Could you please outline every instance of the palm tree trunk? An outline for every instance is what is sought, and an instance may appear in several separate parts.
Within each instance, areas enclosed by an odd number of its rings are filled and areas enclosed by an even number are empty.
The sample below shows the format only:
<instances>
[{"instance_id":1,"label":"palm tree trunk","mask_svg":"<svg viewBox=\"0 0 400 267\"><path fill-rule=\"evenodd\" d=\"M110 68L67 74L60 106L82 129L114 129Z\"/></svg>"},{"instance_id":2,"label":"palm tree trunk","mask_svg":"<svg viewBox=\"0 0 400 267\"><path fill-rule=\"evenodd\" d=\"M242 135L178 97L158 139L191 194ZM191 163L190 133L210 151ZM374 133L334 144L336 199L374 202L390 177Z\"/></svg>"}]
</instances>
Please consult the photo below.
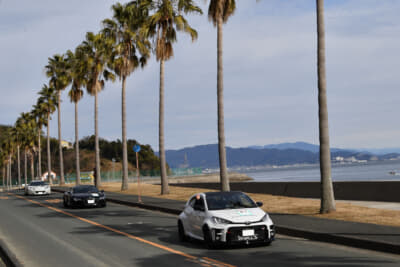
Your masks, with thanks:
<instances>
[{"instance_id":1,"label":"palm tree trunk","mask_svg":"<svg viewBox=\"0 0 400 267\"><path fill-rule=\"evenodd\" d=\"M122 181L121 190L128 190L128 164L127 147L126 126L126 76L123 75L122 80L122 130L122 134L123 164L123 174Z\"/></svg>"},{"instance_id":2,"label":"palm tree trunk","mask_svg":"<svg viewBox=\"0 0 400 267\"><path fill-rule=\"evenodd\" d=\"M326 84L326 74L325 41L324 18L324 7L323 9L324 1L322 0L317 0L317 23L318 45L318 93L319 115L319 130L320 152L320 162L321 184L321 202L320 213L328 213L335 210L335 204L333 188L331 176L331 162L330 151L329 132Z\"/></svg>"},{"instance_id":3,"label":"palm tree trunk","mask_svg":"<svg viewBox=\"0 0 400 267\"><path fill-rule=\"evenodd\" d=\"M217 95L218 117L218 135L219 155L220 175L221 191L230 191L229 178L227 174L227 165L225 145L224 120L224 110L223 87L223 23L221 15L217 22Z\"/></svg>"},{"instance_id":4,"label":"palm tree trunk","mask_svg":"<svg viewBox=\"0 0 400 267\"><path fill-rule=\"evenodd\" d=\"M20 162L21 164L20 159L20 147L21 146L17 145L17 164L18 168L17 166L18 172L18 186L21 186L21 175Z\"/></svg>"},{"instance_id":5,"label":"palm tree trunk","mask_svg":"<svg viewBox=\"0 0 400 267\"><path fill-rule=\"evenodd\" d=\"M9 158L9 177L8 181L9 189L13 188L12 187L12 158L10 153Z\"/></svg>"},{"instance_id":6,"label":"palm tree trunk","mask_svg":"<svg viewBox=\"0 0 400 267\"><path fill-rule=\"evenodd\" d=\"M5 177L5 167L3 162L2 175L2 182L3 190L5 190L5 184L6 186Z\"/></svg>"},{"instance_id":7,"label":"palm tree trunk","mask_svg":"<svg viewBox=\"0 0 400 267\"><path fill-rule=\"evenodd\" d=\"M159 146L160 164L161 186L161 193L162 195L167 194L169 194L169 187L167 174L166 169L166 163L164 139L164 61L162 58L160 61L160 80L159 103Z\"/></svg>"},{"instance_id":8,"label":"palm tree trunk","mask_svg":"<svg viewBox=\"0 0 400 267\"><path fill-rule=\"evenodd\" d=\"M31 167L30 165L31 169L31 179L33 180L35 179L34 170L34 153L32 150L31 155L31 165L30 163Z\"/></svg>"},{"instance_id":9,"label":"palm tree trunk","mask_svg":"<svg viewBox=\"0 0 400 267\"><path fill-rule=\"evenodd\" d=\"M78 103L79 102L75 101L75 148L76 166L76 185L79 185L80 183L80 164L79 147L79 143L78 124Z\"/></svg>"},{"instance_id":10,"label":"palm tree trunk","mask_svg":"<svg viewBox=\"0 0 400 267\"><path fill-rule=\"evenodd\" d=\"M50 114L48 111L47 118L47 156L48 178L49 184L52 185L51 172L51 162L50 145L50 135L49 130L50 118Z\"/></svg>"},{"instance_id":11,"label":"palm tree trunk","mask_svg":"<svg viewBox=\"0 0 400 267\"><path fill-rule=\"evenodd\" d=\"M96 163L95 170L95 174L96 172L95 179L95 183L96 187L99 187L101 184L100 164L100 153L99 146L98 127L98 93L96 88L95 95L95 140L95 165Z\"/></svg>"},{"instance_id":12,"label":"palm tree trunk","mask_svg":"<svg viewBox=\"0 0 400 267\"><path fill-rule=\"evenodd\" d=\"M6 187L9 189L10 172L10 164L8 160L7 162L7 172L6 183Z\"/></svg>"},{"instance_id":13,"label":"palm tree trunk","mask_svg":"<svg viewBox=\"0 0 400 267\"><path fill-rule=\"evenodd\" d=\"M61 92L62 91L58 90L58 130L59 148L59 152L60 170L60 185L64 185L65 183L64 174L63 155L62 143L61 130L61 109L60 111L61 105Z\"/></svg>"},{"instance_id":14,"label":"palm tree trunk","mask_svg":"<svg viewBox=\"0 0 400 267\"><path fill-rule=\"evenodd\" d=\"M27 157L26 148L24 151L24 182L26 186L27 184Z\"/></svg>"},{"instance_id":15,"label":"palm tree trunk","mask_svg":"<svg viewBox=\"0 0 400 267\"><path fill-rule=\"evenodd\" d=\"M40 179L42 175L41 164L41 127L39 127L38 140L38 175Z\"/></svg>"}]
</instances>

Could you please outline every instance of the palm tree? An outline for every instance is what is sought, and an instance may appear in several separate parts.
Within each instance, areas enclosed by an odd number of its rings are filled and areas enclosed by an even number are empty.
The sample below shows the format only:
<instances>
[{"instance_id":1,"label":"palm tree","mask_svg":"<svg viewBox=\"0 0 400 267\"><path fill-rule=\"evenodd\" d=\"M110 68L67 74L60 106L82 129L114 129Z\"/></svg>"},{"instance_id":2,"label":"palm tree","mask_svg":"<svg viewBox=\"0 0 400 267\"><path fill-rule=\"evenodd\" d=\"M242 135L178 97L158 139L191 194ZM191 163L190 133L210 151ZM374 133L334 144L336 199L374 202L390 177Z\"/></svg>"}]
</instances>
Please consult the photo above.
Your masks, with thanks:
<instances>
[{"instance_id":1,"label":"palm tree","mask_svg":"<svg viewBox=\"0 0 400 267\"><path fill-rule=\"evenodd\" d=\"M10 132L13 137L14 141L15 139L15 143L17 150L17 167L18 181L18 185L21 186L21 177L20 158L20 150L22 130L21 128L22 126L20 121L20 118L18 118L13 128L11 128L11 132Z\"/></svg>"},{"instance_id":2,"label":"palm tree","mask_svg":"<svg viewBox=\"0 0 400 267\"><path fill-rule=\"evenodd\" d=\"M70 73L72 80L72 86L69 92L70 101L74 102L75 108L75 149L76 171L76 184L79 185L80 183L80 165L79 146L78 109L78 103L83 96L83 90L81 89L85 84L85 71L82 51L80 49L76 49L75 54L69 50L67 52L67 57L68 63L70 67Z\"/></svg>"},{"instance_id":3,"label":"palm tree","mask_svg":"<svg viewBox=\"0 0 400 267\"><path fill-rule=\"evenodd\" d=\"M48 64L45 68L46 70L46 74L50 79L50 86L54 87L57 92L57 99L58 107L57 105L58 115L58 128L59 150L60 172L60 184L63 185L65 184L64 174L63 153L62 147L61 126L61 91L65 89L69 84L71 79L68 72L68 65L65 56L56 54L51 58L48 59Z\"/></svg>"},{"instance_id":4,"label":"palm tree","mask_svg":"<svg viewBox=\"0 0 400 267\"><path fill-rule=\"evenodd\" d=\"M57 104L58 97L57 96L55 88L51 86L44 85L39 93L40 97L39 97L37 105L43 110L46 112L47 117L46 121L47 129L47 163L48 175L49 183L52 184L51 173L51 164L50 143L50 132L49 128L50 124L50 114L51 114L55 111Z\"/></svg>"},{"instance_id":5,"label":"palm tree","mask_svg":"<svg viewBox=\"0 0 400 267\"><path fill-rule=\"evenodd\" d=\"M122 127L123 173L121 190L128 190L128 162L126 128L126 79L138 66L144 67L149 56L150 43L139 35L138 30L143 24L145 17L143 13L144 9L132 3L125 5L118 3L112 6L114 14L112 19L107 19L103 21L103 32L106 37L111 39L114 43L113 56L111 64L111 68L122 82L122 91L121 95L122 107ZM136 54L140 52L140 57Z\"/></svg>"},{"instance_id":6,"label":"palm tree","mask_svg":"<svg viewBox=\"0 0 400 267\"><path fill-rule=\"evenodd\" d=\"M319 129L320 151L320 162L321 184L321 202L320 213L328 213L336 210L331 174L331 163L330 150L329 133L328 114L326 88L326 75L325 42L324 15L324 0L317 0L316 4L317 8L317 22L318 48L318 95L319 117Z\"/></svg>"},{"instance_id":7,"label":"palm tree","mask_svg":"<svg viewBox=\"0 0 400 267\"><path fill-rule=\"evenodd\" d=\"M230 16L232 16L234 12L236 7L235 0L210 0L210 3L208 13L209 20L213 22L214 27L217 26L217 94L218 116L218 134L219 156L221 191L230 191L229 178L227 172L227 165L225 145L224 120L224 112L223 89L223 23L227 22Z\"/></svg>"},{"instance_id":8,"label":"palm tree","mask_svg":"<svg viewBox=\"0 0 400 267\"><path fill-rule=\"evenodd\" d=\"M95 183L98 188L101 184L100 161L99 139L98 130L98 93L104 88L105 80L112 79L110 80L115 80L114 75L105 68L110 59L112 50L112 41L105 37L103 33L95 34L89 31L86 35L86 40L78 47L85 55L83 62L86 72L86 88L89 94L95 97L94 107L95 113L95 154L96 166L95 168L96 172Z\"/></svg>"},{"instance_id":9,"label":"palm tree","mask_svg":"<svg viewBox=\"0 0 400 267\"><path fill-rule=\"evenodd\" d=\"M161 182L161 194L169 194L169 188L166 167L166 163L164 143L164 63L173 56L173 45L177 40L176 36L178 31L182 31L190 35L192 40L193 41L197 39L197 33L195 29L191 28L188 22L182 14L195 13L203 14L201 10L192 0L159 0L155 1L147 1L147 7L154 11L152 15L147 20L142 30L144 36L154 38L156 59L160 62L160 76L159 99L159 150L160 160Z\"/></svg>"},{"instance_id":10,"label":"palm tree","mask_svg":"<svg viewBox=\"0 0 400 267\"><path fill-rule=\"evenodd\" d=\"M38 177L42 177L42 172L41 167L42 169L41 162L41 143L42 127L47 124L47 111L43 109L40 105L34 105L32 112L31 110L31 115L35 120L36 125L37 127L38 135L37 133L38 143Z\"/></svg>"},{"instance_id":11,"label":"palm tree","mask_svg":"<svg viewBox=\"0 0 400 267\"><path fill-rule=\"evenodd\" d=\"M25 176L25 184L27 184L27 154L29 154L31 158L31 170L32 178L33 180L34 174L33 165L34 161L33 156L37 148L35 142L37 137L35 136L38 134L36 120L32 114L33 113L21 113L20 120L22 127L22 129L21 144L24 150L24 154L25 162L24 166Z\"/></svg>"}]
</instances>

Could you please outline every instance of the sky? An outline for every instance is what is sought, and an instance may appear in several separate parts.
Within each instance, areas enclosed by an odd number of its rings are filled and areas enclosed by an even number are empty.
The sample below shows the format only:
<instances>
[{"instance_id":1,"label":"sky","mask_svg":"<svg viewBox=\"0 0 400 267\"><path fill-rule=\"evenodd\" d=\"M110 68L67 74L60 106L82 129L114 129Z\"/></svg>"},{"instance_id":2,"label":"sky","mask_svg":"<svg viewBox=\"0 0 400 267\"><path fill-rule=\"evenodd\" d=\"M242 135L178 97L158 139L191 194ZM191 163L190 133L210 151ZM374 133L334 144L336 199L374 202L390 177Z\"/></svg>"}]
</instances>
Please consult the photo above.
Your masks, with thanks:
<instances>
[{"instance_id":1,"label":"sky","mask_svg":"<svg viewBox=\"0 0 400 267\"><path fill-rule=\"evenodd\" d=\"M318 144L318 115L315 0L272 0L250 1L238 0L236 12L224 26L224 101L226 146L239 147L301 141ZM400 111L400 15L400 0L325 0L325 13L328 108L331 146L342 148L381 148L400 147L400 124L398 119ZM43 85L48 83L44 69L49 57L75 49L84 39L87 31L98 32L101 28L101 20L112 17L111 6L118 1L106 0L0 0L0 124L13 125L21 112L30 112ZM174 46L174 57L165 64L165 149L175 149L205 144L217 143L216 46L216 30L207 18L207 2L198 0L204 14L188 16L189 24L198 31L199 37L195 43L182 33L178 34L178 41ZM139 69L127 79L127 136L144 144L149 144L158 152L158 116L159 64L153 56L144 69ZM121 139L121 81L108 82L99 96L99 132L101 137L110 140ZM86 94L79 104L79 138L94 134L94 98ZM68 87L62 94L62 138L74 142L74 105L68 100ZM50 127L51 136L57 137L57 116L54 112Z\"/></svg>"}]
</instances>

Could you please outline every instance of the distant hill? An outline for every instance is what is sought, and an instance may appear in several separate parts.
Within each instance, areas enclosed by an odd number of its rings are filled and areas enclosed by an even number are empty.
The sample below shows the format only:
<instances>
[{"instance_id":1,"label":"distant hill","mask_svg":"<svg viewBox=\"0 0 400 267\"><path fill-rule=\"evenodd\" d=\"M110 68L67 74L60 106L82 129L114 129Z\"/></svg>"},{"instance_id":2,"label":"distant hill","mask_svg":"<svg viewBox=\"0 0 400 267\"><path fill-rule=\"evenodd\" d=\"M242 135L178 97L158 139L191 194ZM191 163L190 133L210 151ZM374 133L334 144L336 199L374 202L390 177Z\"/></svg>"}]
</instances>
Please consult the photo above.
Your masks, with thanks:
<instances>
[{"instance_id":1,"label":"distant hill","mask_svg":"<svg viewBox=\"0 0 400 267\"><path fill-rule=\"evenodd\" d=\"M248 148L263 149L277 149L281 150L290 149L295 149L309 151L315 153L319 153L319 145L316 145L304 142L295 142L293 143L287 143L273 144L262 146L251 146ZM347 149L331 148L331 152L344 151L354 151L351 149Z\"/></svg>"},{"instance_id":2,"label":"distant hill","mask_svg":"<svg viewBox=\"0 0 400 267\"><path fill-rule=\"evenodd\" d=\"M301 164L313 164L319 162L319 146L297 141L296 143L287 143L275 145L269 145L262 147L257 146L242 148L234 148L226 147L227 159L227 163L229 167L246 166L286 165ZM202 145L176 150L167 150L166 154L167 162L171 168L188 167L219 168L218 157L218 144L210 144L208 145ZM395 153L384 155L376 155L372 153L353 150L339 149L331 149L332 158L340 157L345 158L352 158L355 160L385 160L400 157L400 154Z\"/></svg>"}]
</instances>

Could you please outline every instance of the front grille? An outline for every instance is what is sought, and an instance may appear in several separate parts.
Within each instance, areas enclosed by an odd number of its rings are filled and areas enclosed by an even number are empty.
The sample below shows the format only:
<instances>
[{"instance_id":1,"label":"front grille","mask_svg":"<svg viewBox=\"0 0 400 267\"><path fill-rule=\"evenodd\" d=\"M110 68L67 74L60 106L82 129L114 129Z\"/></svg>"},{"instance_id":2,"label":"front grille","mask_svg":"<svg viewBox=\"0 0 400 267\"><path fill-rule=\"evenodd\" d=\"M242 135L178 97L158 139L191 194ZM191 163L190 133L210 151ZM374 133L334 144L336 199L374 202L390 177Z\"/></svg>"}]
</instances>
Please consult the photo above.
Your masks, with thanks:
<instances>
[{"instance_id":1,"label":"front grille","mask_svg":"<svg viewBox=\"0 0 400 267\"><path fill-rule=\"evenodd\" d=\"M232 227L228 229L227 234L227 241L233 243L233 242L254 241L263 241L268 239L268 228L264 225L258 225L260 226L239 227ZM242 236L243 230L249 230L251 229L255 230L254 231L254 235L252 236Z\"/></svg>"}]
</instances>

